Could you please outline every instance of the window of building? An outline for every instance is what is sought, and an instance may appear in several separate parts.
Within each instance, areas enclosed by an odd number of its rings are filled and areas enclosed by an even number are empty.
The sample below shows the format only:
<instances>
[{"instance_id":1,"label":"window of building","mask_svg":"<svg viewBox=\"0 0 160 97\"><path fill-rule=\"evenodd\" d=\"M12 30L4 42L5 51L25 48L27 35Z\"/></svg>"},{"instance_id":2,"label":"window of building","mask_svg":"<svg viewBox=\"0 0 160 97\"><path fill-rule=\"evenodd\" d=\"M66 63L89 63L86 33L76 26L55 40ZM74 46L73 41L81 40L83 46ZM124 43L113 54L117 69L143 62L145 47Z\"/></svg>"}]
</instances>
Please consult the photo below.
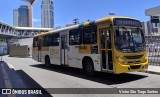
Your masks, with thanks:
<instances>
[{"instance_id":1,"label":"window of building","mask_svg":"<svg viewBox=\"0 0 160 97\"><path fill-rule=\"evenodd\" d=\"M56 34L52 34L51 37L51 46L59 46L59 42L60 38L58 37L60 37L59 33L54 33Z\"/></svg>"},{"instance_id":2,"label":"window of building","mask_svg":"<svg viewBox=\"0 0 160 97\"><path fill-rule=\"evenodd\" d=\"M53 1L51 1L52 6L53 5Z\"/></svg>"},{"instance_id":3,"label":"window of building","mask_svg":"<svg viewBox=\"0 0 160 97\"><path fill-rule=\"evenodd\" d=\"M69 44L72 45L80 45L82 42L82 29L74 29L76 30L71 30L69 33Z\"/></svg>"},{"instance_id":4,"label":"window of building","mask_svg":"<svg viewBox=\"0 0 160 97\"><path fill-rule=\"evenodd\" d=\"M50 10L53 10L53 6L51 4L50 6Z\"/></svg>"},{"instance_id":5,"label":"window of building","mask_svg":"<svg viewBox=\"0 0 160 97\"><path fill-rule=\"evenodd\" d=\"M91 26L89 27L85 27L83 30L83 44L93 44L97 43L97 34L96 36L97 32L96 34L97 30L96 32L96 26Z\"/></svg>"}]
</instances>

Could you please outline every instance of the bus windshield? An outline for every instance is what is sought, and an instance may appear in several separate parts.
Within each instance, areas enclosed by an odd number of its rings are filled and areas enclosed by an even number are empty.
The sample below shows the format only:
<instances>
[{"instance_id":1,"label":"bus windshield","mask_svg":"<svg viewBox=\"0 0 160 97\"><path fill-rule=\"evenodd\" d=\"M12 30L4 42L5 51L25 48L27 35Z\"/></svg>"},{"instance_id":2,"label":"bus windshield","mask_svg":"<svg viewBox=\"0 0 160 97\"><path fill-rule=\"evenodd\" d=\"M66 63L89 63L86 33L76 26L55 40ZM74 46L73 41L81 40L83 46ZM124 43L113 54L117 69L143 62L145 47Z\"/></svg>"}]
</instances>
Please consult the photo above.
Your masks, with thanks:
<instances>
[{"instance_id":1,"label":"bus windshield","mask_svg":"<svg viewBox=\"0 0 160 97\"><path fill-rule=\"evenodd\" d=\"M128 28L121 26L123 27L115 27L115 46L118 51L123 52L129 53L132 52L141 52L145 50L145 44L144 35L142 31L138 28Z\"/></svg>"}]
</instances>

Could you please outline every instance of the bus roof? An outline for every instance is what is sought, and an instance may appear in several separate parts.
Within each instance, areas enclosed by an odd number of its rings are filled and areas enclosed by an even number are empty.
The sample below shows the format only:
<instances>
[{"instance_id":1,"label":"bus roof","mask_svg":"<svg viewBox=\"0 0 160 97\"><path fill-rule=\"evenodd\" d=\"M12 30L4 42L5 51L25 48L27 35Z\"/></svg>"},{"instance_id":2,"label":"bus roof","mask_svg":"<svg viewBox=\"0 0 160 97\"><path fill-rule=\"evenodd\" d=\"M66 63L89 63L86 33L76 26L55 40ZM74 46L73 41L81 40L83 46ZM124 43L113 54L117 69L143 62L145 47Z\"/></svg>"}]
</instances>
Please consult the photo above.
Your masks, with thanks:
<instances>
[{"instance_id":1,"label":"bus roof","mask_svg":"<svg viewBox=\"0 0 160 97\"><path fill-rule=\"evenodd\" d=\"M37 37L44 36L51 33L47 32L43 32L43 33L35 35L34 37Z\"/></svg>"},{"instance_id":2,"label":"bus roof","mask_svg":"<svg viewBox=\"0 0 160 97\"><path fill-rule=\"evenodd\" d=\"M102 18L94 21L81 23L76 25L74 25L67 27L56 29L54 29L46 33L47 32L40 34L36 35L35 37L43 36L49 34L58 32L67 30L74 29L87 26L89 25L93 25L98 23L103 22L110 20L111 21L115 18L127 18L137 20L137 19L129 17L123 16L109 16L111 17Z\"/></svg>"}]
</instances>

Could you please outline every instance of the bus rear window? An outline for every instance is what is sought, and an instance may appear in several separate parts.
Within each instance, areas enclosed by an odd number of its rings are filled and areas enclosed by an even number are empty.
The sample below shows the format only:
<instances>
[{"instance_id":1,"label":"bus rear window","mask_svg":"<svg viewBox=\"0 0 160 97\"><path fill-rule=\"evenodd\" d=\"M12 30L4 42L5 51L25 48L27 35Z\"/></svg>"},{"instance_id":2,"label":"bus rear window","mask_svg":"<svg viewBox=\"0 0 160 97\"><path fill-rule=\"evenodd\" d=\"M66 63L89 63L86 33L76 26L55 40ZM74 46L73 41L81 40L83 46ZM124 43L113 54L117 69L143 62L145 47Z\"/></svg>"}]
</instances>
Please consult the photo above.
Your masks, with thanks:
<instances>
[{"instance_id":1,"label":"bus rear window","mask_svg":"<svg viewBox=\"0 0 160 97\"><path fill-rule=\"evenodd\" d=\"M54 33L56 34L52 34L51 39L51 46L59 46L59 38L60 40L59 36L60 37L59 33Z\"/></svg>"},{"instance_id":2,"label":"bus rear window","mask_svg":"<svg viewBox=\"0 0 160 97\"><path fill-rule=\"evenodd\" d=\"M33 47L38 47L38 37L35 37L33 40Z\"/></svg>"}]
</instances>

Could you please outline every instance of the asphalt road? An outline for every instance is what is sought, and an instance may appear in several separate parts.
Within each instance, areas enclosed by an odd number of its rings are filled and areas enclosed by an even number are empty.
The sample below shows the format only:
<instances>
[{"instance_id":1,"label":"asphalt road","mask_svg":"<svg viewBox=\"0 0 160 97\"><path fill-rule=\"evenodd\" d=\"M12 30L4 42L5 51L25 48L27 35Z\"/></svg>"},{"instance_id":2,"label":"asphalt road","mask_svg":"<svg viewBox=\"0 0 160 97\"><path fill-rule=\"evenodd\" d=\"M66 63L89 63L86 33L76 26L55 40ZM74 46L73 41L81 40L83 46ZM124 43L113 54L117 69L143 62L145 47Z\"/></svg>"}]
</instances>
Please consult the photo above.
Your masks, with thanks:
<instances>
[{"instance_id":1,"label":"asphalt road","mask_svg":"<svg viewBox=\"0 0 160 97\"><path fill-rule=\"evenodd\" d=\"M41 87L46 88L160 88L160 76L158 75L150 74L141 72L127 73L118 75L102 73L98 73L93 77L89 77L84 75L82 70L78 69L71 68L58 66L53 65L49 69L44 66L45 65L35 61L30 58L17 58L5 56L4 55L3 60L6 62L12 65L15 69L18 74L23 78L27 85L31 87L32 88L37 88ZM127 96L136 97L159 97L159 95L155 94L145 94L147 95L141 94L118 94L120 95L114 94L71 94L52 94L52 96L57 97L129 97Z\"/></svg>"}]
</instances>

